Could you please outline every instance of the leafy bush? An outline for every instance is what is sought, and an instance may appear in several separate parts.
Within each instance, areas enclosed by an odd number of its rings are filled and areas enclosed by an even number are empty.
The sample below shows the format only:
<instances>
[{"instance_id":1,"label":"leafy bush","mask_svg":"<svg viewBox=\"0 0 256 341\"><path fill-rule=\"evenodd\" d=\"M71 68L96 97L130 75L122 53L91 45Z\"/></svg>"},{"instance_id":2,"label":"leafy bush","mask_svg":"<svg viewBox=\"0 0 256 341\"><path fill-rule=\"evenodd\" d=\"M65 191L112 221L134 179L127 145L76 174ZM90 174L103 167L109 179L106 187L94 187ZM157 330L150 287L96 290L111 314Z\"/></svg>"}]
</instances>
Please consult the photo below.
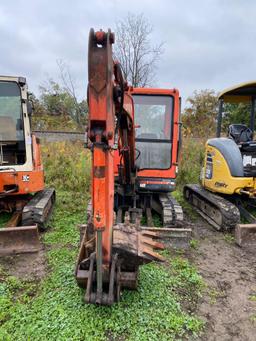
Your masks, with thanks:
<instances>
[{"instance_id":1,"label":"leafy bush","mask_svg":"<svg viewBox=\"0 0 256 341\"><path fill-rule=\"evenodd\" d=\"M204 151L205 139L186 138L183 144L182 153L181 158L179 164L179 171L177 179L177 184L179 188L183 187L185 184L194 183L198 183L199 181L200 173L204 158Z\"/></svg>"},{"instance_id":2,"label":"leafy bush","mask_svg":"<svg viewBox=\"0 0 256 341\"><path fill-rule=\"evenodd\" d=\"M217 95L214 90L205 89L205 90L196 91L187 99L188 105L184 110L182 117L183 127L183 131L185 136L201 137L209 137L214 136L216 129L216 121L218 109L218 100Z\"/></svg>"},{"instance_id":3,"label":"leafy bush","mask_svg":"<svg viewBox=\"0 0 256 341\"><path fill-rule=\"evenodd\" d=\"M83 128L76 123L70 116L63 114L59 116L54 116L46 112L44 113L40 113L36 115L33 115L32 120L32 129L35 130L40 130L45 131L49 130L56 131L78 131L83 132L85 128Z\"/></svg>"}]
</instances>

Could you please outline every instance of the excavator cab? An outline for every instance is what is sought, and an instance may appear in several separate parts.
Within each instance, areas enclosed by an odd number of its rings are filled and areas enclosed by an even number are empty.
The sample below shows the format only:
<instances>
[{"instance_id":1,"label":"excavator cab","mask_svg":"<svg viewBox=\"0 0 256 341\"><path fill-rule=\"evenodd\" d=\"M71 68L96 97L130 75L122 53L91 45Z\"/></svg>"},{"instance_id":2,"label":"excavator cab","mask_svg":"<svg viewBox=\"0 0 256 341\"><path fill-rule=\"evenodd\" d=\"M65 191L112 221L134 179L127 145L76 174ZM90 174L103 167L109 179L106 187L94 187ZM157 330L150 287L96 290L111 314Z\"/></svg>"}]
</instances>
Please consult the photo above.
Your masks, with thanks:
<instances>
[{"instance_id":1,"label":"excavator cab","mask_svg":"<svg viewBox=\"0 0 256 341\"><path fill-rule=\"evenodd\" d=\"M179 122L180 101L178 90L155 89L147 88L134 88L132 94L134 105L134 112L136 132L135 138L137 155L136 158L136 164L138 171L138 186L141 191L172 192L175 188L175 182L178 169L177 167L179 148L181 141L181 132Z\"/></svg>"},{"instance_id":2,"label":"excavator cab","mask_svg":"<svg viewBox=\"0 0 256 341\"><path fill-rule=\"evenodd\" d=\"M171 192L175 190L175 186L178 169L178 159L181 142L180 107L180 99L178 89L133 88L132 92L132 96L134 103L134 116L136 131L135 138L137 175L136 184L137 192L139 199L137 205L147 217L147 226L154 226L154 215L160 216L164 227L173 226L183 220L183 215L182 208L175 199L171 196Z\"/></svg>"},{"instance_id":3,"label":"excavator cab","mask_svg":"<svg viewBox=\"0 0 256 341\"><path fill-rule=\"evenodd\" d=\"M228 138L234 141L238 147L241 155L240 162L241 174L243 178L248 177L256 177L256 141L253 141L255 125L255 109L256 87L256 82L249 82L247 83L243 83L225 90L219 95L219 108L217 130L216 136L219 137L221 136L222 119L225 111L225 104L239 105L241 103L247 106L250 111L246 124L242 123L234 123L229 125L228 130ZM249 197L255 197L255 192L254 187L246 185L242 187L247 187L249 191L248 193ZM246 189L240 187L238 190L246 191Z\"/></svg>"},{"instance_id":4,"label":"excavator cab","mask_svg":"<svg viewBox=\"0 0 256 341\"><path fill-rule=\"evenodd\" d=\"M0 255L37 251L40 247L37 225L41 228L45 228L47 219L50 215L55 197L55 193L54 189L44 189L44 175L40 152L40 141L31 132L30 120L31 116L31 105L28 99L28 94L26 80L24 77L12 77L0 76L0 212L6 212L13 213L9 221L4 228L0 228Z\"/></svg>"}]
</instances>

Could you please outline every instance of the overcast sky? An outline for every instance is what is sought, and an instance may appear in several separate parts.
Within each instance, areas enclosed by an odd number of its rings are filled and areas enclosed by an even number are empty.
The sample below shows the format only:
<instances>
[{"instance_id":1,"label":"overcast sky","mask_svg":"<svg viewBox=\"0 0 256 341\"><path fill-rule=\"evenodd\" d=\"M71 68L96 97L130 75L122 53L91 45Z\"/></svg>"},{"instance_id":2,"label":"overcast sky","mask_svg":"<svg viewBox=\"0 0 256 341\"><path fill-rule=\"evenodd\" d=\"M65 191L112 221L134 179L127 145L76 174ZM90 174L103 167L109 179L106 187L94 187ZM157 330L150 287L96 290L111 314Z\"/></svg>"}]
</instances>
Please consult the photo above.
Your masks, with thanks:
<instances>
[{"instance_id":1,"label":"overcast sky","mask_svg":"<svg viewBox=\"0 0 256 341\"><path fill-rule=\"evenodd\" d=\"M159 41L165 41L165 51L159 63L157 74L157 86L162 87L175 87L179 89L183 98L183 106L187 96L198 90L207 88L219 91L228 86L244 81L256 79L256 1L252 0L141 0L50 0L0 0L0 40L1 44L0 63L0 74L7 75L19 75L26 76L30 89L38 94L38 86L50 77L59 82L56 60L61 59L69 64L80 98L85 97L87 78L87 47L88 35L90 27L97 29L114 29L116 21L126 16L128 11L132 13L144 13L154 28L151 38L154 45Z\"/></svg>"}]
</instances>

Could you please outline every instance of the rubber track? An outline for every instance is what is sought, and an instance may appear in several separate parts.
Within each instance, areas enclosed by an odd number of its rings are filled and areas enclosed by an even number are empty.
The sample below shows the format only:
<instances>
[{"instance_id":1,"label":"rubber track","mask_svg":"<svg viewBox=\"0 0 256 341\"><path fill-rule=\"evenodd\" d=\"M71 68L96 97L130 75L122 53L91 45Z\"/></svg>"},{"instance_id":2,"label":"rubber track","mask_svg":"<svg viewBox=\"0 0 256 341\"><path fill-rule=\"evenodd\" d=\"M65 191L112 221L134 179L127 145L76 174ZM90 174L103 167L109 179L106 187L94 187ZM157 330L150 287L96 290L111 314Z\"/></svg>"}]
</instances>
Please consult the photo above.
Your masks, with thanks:
<instances>
[{"instance_id":1,"label":"rubber track","mask_svg":"<svg viewBox=\"0 0 256 341\"><path fill-rule=\"evenodd\" d=\"M164 227L168 227L170 225L174 225L178 222L184 221L183 220L183 212L182 208L176 200L169 193L159 194L159 199L162 207L163 213L163 225Z\"/></svg>"},{"instance_id":2,"label":"rubber track","mask_svg":"<svg viewBox=\"0 0 256 341\"><path fill-rule=\"evenodd\" d=\"M55 190L52 188L47 188L35 194L33 197L23 209L22 216L22 225L27 226L37 224L40 230L44 230L46 229L53 210L53 208L55 201Z\"/></svg>"},{"instance_id":3,"label":"rubber track","mask_svg":"<svg viewBox=\"0 0 256 341\"><path fill-rule=\"evenodd\" d=\"M238 208L232 203L218 194L214 194L207 190L206 190L199 185L193 184L189 184L184 186L184 198L192 204L203 217L205 219L218 230L230 230L235 228L236 224L240 223L240 213ZM200 207L195 206L189 199L185 193L189 189L190 195L196 196L200 200L206 203L220 212L222 217L222 222L221 226L217 224L213 217L209 215L205 212L200 210Z\"/></svg>"}]
</instances>

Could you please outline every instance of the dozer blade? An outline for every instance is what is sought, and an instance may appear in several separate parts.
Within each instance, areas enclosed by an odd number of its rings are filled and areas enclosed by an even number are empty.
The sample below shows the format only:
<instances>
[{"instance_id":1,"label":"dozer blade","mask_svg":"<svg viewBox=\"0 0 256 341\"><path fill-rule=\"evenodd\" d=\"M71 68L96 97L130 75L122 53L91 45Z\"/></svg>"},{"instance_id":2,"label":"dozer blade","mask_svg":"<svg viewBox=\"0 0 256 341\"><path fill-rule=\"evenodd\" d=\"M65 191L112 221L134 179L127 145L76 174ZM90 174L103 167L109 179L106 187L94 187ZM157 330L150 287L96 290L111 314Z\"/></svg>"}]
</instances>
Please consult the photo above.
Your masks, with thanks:
<instances>
[{"instance_id":1,"label":"dozer blade","mask_svg":"<svg viewBox=\"0 0 256 341\"><path fill-rule=\"evenodd\" d=\"M17 227L12 227L0 228L0 256L10 255L24 253L28 253L35 252L39 251L41 246L40 243L37 225L33 226Z\"/></svg>"},{"instance_id":2,"label":"dozer blade","mask_svg":"<svg viewBox=\"0 0 256 341\"><path fill-rule=\"evenodd\" d=\"M166 249L187 249L190 247L190 243L192 236L192 229L190 228L176 228L172 227L168 228L161 228L149 227L143 228L142 226L142 229L144 236L153 236L151 237L160 239Z\"/></svg>"},{"instance_id":3,"label":"dozer blade","mask_svg":"<svg viewBox=\"0 0 256 341\"><path fill-rule=\"evenodd\" d=\"M242 247L245 246L256 246L256 225L255 223L253 224L237 224L235 228L235 240L238 245Z\"/></svg>"}]
</instances>

